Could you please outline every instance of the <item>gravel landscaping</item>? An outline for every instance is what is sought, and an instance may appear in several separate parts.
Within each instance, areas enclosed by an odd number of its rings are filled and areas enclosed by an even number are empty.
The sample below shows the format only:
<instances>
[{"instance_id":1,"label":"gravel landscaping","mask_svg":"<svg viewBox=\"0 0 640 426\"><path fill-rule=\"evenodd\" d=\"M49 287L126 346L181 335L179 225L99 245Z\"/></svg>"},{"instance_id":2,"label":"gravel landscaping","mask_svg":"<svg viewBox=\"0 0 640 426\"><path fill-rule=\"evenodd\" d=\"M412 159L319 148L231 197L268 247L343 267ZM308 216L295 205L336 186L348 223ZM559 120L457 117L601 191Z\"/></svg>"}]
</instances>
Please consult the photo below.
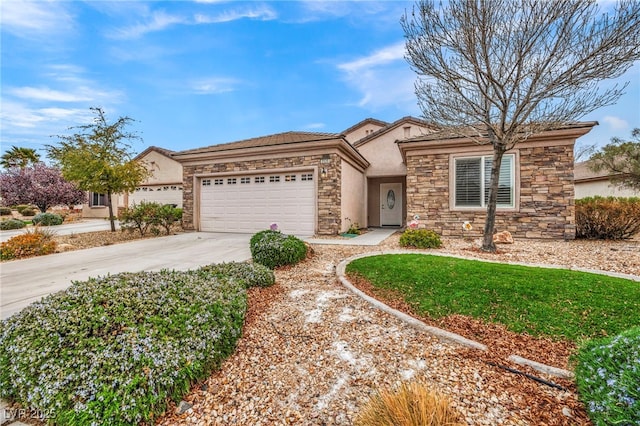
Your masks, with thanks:
<instances>
[{"instance_id":1,"label":"gravel landscaping","mask_svg":"<svg viewBox=\"0 0 640 426\"><path fill-rule=\"evenodd\" d=\"M462 333L470 330L476 333L490 349L487 353L463 348L418 331L389 315L377 310L348 291L335 279L335 266L343 259L362 252L398 249L398 236L394 235L377 247L315 245L309 259L298 266L276 271L277 285L271 289L253 289L250 296L251 311L236 353L227 360L220 371L203 383L197 385L185 399L192 407L182 413L170 412L157 424L217 424L260 425L273 424L348 425L377 388L393 386L410 379L423 380L451 397L469 425L589 424L572 382L543 374L512 363L505 356L515 353L542 362L554 362L565 368L571 347L555 342L510 334L499 328L485 327L462 317L453 331ZM474 243L462 240L444 240L444 247L436 252L502 261L548 264L574 268L597 269L640 276L640 243L636 241L617 242L587 241L516 241L514 245L500 246L499 254L489 255L473 249ZM559 385L564 389L554 388L507 371L492 363L514 368Z\"/></svg>"},{"instance_id":2,"label":"gravel landscaping","mask_svg":"<svg viewBox=\"0 0 640 426\"><path fill-rule=\"evenodd\" d=\"M406 380L422 380L450 397L469 425L561 425L590 424L571 381L549 376L509 361L508 356L514 354L554 366L571 369L568 359L573 345L511 333L498 326L488 326L465 317L451 318L437 325L483 343L490 348L487 352L464 348L419 331L368 304L340 284L335 275L335 268L342 260L357 254L399 249L397 233L376 247L314 245L307 260L297 265L276 271L276 286L249 290L249 308L243 332L236 351L213 376L194 386L179 408L173 404L157 425L351 425L358 411L378 388L395 386ZM517 240L513 245L500 245L498 254L481 253L473 241L443 239L443 247L433 252L497 261L548 265L606 271L640 277L640 241L555 241ZM64 241L75 249L88 247L97 240L98 232L90 237L76 235ZM513 368L558 385L558 389L508 371L496 365ZM409 309L391 298L387 301L395 308L410 313ZM106 232L110 244L119 242L116 236Z\"/></svg>"}]
</instances>

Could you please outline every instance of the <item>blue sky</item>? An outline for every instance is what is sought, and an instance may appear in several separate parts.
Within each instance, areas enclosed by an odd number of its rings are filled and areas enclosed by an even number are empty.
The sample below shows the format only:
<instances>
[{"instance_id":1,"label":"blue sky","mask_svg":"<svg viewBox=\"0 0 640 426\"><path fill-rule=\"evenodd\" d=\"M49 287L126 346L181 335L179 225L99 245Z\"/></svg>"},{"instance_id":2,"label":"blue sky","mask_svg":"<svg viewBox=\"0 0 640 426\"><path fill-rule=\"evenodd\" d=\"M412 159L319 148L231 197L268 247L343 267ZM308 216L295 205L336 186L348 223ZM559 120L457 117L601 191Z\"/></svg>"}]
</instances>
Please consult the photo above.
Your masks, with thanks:
<instances>
[{"instance_id":1,"label":"blue sky","mask_svg":"<svg viewBox=\"0 0 640 426\"><path fill-rule=\"evenodd\" d=\"M362 2L312 1L244 2L207 0L193 1L33 1L1 0L1 65L0 148L3 153L13 145L37 149L44 157L43 146L57 141L50 135L69 134L68 127L90 122L90 107L103 107L111 120L127 115L137 121L128 129L138 131L144 142L133 143L137 153L152 145L174 150L182 150L293 130L321 132L340 132L368 117L391 122L408 115L420 117L413 86L416 77L404 58L404 38L398 19L415 3L404 1ZM604 145L614 136L628 137L633 127L640 127L640 64L636 64L622 79L631 81L625 96L614 106L602 108L581 120L595 120L601 123L578 143Z\"/></svg>"}]
</instances>

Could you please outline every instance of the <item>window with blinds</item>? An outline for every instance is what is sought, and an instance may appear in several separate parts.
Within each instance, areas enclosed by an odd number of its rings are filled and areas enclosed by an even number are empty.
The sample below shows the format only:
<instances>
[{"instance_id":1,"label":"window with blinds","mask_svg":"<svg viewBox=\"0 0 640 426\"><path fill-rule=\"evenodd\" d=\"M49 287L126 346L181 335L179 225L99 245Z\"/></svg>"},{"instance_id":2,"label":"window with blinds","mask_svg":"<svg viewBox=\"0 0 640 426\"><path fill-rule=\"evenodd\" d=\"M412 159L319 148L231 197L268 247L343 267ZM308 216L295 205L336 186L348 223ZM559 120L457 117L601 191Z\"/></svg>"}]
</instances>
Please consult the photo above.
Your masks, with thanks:
<instances>
[{"instance_id":1,"label":"window with blinds","mask_svg":"<svg viewBox=\"0 0 640 426\"><path fill-rule=\"evenodd\" d=\"M485 207L488 202L492 160L492 156L481 156L479 157L473 157L459 158L455 159L455 186L454 193L456 207ZM514 207L515 168L514 163L515 159L513 154L508 154L503 157L500 169L497 207Z\"/></svg>"}]
</instances>

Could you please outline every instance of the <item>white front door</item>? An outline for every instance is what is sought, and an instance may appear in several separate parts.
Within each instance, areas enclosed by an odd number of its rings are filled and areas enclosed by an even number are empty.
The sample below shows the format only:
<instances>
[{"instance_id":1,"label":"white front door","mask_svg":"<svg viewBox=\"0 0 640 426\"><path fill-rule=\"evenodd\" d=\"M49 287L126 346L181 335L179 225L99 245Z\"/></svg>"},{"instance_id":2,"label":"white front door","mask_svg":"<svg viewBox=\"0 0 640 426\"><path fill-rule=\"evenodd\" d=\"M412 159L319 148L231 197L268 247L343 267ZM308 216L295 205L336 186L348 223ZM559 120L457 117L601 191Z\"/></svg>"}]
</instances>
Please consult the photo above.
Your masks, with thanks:
<instances>
[{"instance_id":1,"label":"white front door","mask_svg":"<svg viewBox=\"0 0 640 426\"><path fill-rule=\"evenodd\" d=\"M402 224L403 203L402 194L402 183L384 183L380 185L380 203L381 207L380 214L380 222L381 226L401 226Z\"/></svg>"}]
</instances>

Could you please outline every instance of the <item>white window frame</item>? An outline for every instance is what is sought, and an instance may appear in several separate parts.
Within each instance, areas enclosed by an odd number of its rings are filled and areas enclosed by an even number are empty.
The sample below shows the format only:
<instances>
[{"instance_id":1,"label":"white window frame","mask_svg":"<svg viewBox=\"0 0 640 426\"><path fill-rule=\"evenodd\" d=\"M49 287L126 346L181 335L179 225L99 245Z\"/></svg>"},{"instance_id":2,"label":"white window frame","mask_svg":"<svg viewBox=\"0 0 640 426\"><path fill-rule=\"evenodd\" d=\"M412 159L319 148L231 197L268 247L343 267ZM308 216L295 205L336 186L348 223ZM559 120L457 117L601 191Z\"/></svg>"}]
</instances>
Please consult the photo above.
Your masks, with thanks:
<instances>
[{"instance_id":1,"label":"white window frame","mask_svg":"<svg viewBox=\"0 0 640 426\"><path fill-rule=\"evenodd\" d=\"M450 195L450 206L451 210L484 210L487 206L486 200L488 196L489 187L488 186L490 177L486 174L491 172L487 168L486 161L492 161L493 155L489 153L483 154L459 155L452 156L450 171L450 186L451 190ZM477 158L480 162L480 203L476 205L457 205L457 165L459 160L472 160ZM509 158L510 164L510 169L508 179L511 190L511 200L510 204L500 203L497 205L497 209L504 211L514 211L518 210L518 206L519 192L518 188L519 176L519 159L516 153L508 153L503 156L502 167L506 165L505 159Z\"/></svg>"}]
</instances>

